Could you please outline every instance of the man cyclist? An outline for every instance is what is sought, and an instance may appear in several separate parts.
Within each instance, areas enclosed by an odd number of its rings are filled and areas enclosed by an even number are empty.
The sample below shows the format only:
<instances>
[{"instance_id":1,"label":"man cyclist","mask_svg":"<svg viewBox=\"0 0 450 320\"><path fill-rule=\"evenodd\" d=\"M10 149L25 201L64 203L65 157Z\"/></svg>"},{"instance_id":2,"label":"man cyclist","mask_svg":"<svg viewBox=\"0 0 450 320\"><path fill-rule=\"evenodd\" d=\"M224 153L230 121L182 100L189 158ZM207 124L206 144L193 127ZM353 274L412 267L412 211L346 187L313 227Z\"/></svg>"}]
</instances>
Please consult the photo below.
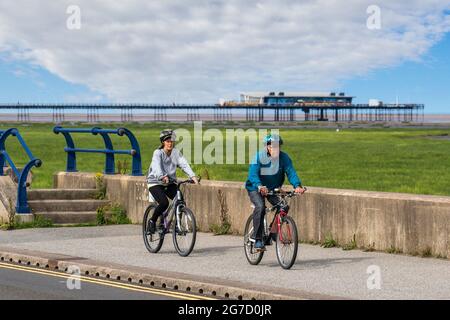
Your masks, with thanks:
<instances>
[{"instance_id":1,"label":"man cyclist","mask_svg":"<svg viewBox=\"0 0 450 320\"><path fill-rule=\"evenodd\" d=\"M279 201L277 196L267 196L269 190L273 190L282 186L286 175L289 181L293 185L295 193L303 194L305 191L289 157L286 153L280 151L280 147L284 142L278 134L269 134L264 139L264 150L257 153L250 165L248 176L245 186L251 201L255 207L253 213L253 237L251 237L255 242L254 246L257 251L265 251L265 245L262 238L264 225L265 205L265 196L273 206Z\"/></svg>"},{"instance_id":2,"label":"man cyclist","mask_svg":"<svg viewBox=\"0 0 450 320\"><path fill-rule=\"evenodd\" d=\"M198 184L198 180L186 159L179 150L174 147L176 138L175 133L171 130L163 130L160 134L160 140L161 144L159 148L154 151L151 163L148 171L147 182L149 191L151 195L156 201L158 205L155 209L148 226L148 232L155 233L157 220L169 206L168 198L173 199L177 193L177 188L174 182L176 179L176 171L177 167L181 168L185 174L189 176L195 184Z\"/></svg>"}]
</instances>

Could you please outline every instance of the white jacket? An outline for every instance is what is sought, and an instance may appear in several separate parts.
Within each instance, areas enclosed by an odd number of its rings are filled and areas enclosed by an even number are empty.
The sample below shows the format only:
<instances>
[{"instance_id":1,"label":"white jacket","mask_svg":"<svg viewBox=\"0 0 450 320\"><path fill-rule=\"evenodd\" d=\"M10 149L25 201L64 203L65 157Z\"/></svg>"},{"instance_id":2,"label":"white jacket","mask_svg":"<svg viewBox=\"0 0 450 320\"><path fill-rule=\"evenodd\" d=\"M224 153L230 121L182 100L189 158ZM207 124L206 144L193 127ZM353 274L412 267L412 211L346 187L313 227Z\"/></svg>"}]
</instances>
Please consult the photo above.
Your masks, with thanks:
<instances>
[{"instance_id":1,"label":"white jacket","mask_svg":"<svg viewBox=\"0 0 450 320\"><path fill-rule=\"evenodd\" d=\"M149 186L158 184L163 185L163 183L161 180L163 176L168 176L170 180L176 180L176 171L177 167L181 168L185 174L191 178L195 176L195 174L185 158L177 148L173 148L169 157L163 149L156 149L153 154L152 160L148 171L147 182Z\"/></svg>"}]
</instances>

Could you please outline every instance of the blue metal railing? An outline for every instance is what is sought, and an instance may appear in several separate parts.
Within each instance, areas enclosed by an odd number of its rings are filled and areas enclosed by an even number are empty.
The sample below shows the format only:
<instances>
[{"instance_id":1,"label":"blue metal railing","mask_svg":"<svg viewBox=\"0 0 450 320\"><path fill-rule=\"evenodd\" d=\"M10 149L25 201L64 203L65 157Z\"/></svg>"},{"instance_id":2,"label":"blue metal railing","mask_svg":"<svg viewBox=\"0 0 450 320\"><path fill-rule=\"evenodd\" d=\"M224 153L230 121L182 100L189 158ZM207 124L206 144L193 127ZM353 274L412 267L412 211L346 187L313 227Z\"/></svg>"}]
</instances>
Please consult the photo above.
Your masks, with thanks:
<instances>
[{"instance_id":1,"label":"blue metal railing","mask_svg":"<svg viewBox=\"0 0 450 320\"><path fill-rule=\"evenodd\" d=\"M137 140L131 131L125 128L111 129L103 129L96 127L91 129L71 128L64 128L60 126L56 126L52 131L56 134L62 133L65 138L67 146L63 149L67 154L67 161L66 172L77 172L76 161L76 152L87 153L104 153L106 157L105 160L105 167L104 174L115 174L115 161L114 154L124 154L132 156L132 176L142 176L141 156L139 144ZM76 148L72 138L71 133L90 133L94 135L101 135L105 145L105 149L88 149ZM131 150L114 150L112 142L108 134L116 134L120 136L126 135L131 144Z\"/></svg>"},{"instance_id":2,"label":"blue metal railing","mask_svg":"<svg viewBox=\"0 0 450 320\"><path fill-rule=\"evenodd\" d=\"M33 166L38 167L42 166L42 160L35 158L22 137L19 132L16 128L11 128L5 131L0 131L0 176L4 176L4 166L6 161L8 162L11 168L18 179L18 189L16 207L16 213L22 214L23 213L29 213L32 211L28 205L27 196L27 178L30 171ZM5 142L9 136L15 136L18 140L27 154L30 160L24 167L21 172L17 168L5 148Z\"/></svg>"}]
</instances>

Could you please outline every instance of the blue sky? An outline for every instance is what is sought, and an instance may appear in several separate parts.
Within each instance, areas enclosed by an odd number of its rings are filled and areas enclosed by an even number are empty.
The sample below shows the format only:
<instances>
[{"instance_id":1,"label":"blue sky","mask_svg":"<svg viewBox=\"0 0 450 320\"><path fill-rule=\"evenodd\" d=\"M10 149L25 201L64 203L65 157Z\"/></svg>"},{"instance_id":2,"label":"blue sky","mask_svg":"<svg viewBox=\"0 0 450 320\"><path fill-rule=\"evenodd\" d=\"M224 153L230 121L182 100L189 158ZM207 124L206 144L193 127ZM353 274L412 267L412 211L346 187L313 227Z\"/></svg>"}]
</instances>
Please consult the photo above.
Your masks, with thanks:
<instances>
[{"instance_id":1,"label":"blue sky","mask_svg":"<svg viewBox=\"0 0 450 320\"><path fill-rule=\"evenodd\" d=\"M406 2L386 0L378 0L382 28L372 31L367 25L369 0L347 0L345 7L337 0L324 6L322 1L300 2L293 0L240 1L236 0L197 0L188 6L181 0L154 1L132 0L118 4L95 0L49 1L17 0L0 4L0 103L27 102L81 102L216 103L221 98L237 100L241 91L343 91L356 97L355 103L367 103L369 99L378 99L387 103L397 101L425 104L425 113L450 113L450 2L446 0L413 0ZM67 5L78 4L81 14L81 27L78 31L66 28ZM253 14L242 17L246 11Z\"/></svg>"},{"instance_id":2,"label":"blue sky","mask_svg":"<svg viewBox=\"0 0 450 320\"><path fill-rule=\"evenodd\" d=\"M84 85L76 84L65 81L59 77L52 74L43 68L29 63L18 61L0 61L0 102L8 103L15 102L50 103L61 102L74 102L78 100L81 102L93 101L96 95ZM98 100L97 96L94 102Z\"/></svg>"},{"instance_id":3,"label":"blue sky","mask_svg":"<svg viewBox=\"0 0 450 320\"><path fill-rule=\"evenodd\" d=\"M445 34L447 35L417 62L405 62L396 67L392 67L376 71L364 77L357 77L351 80L344 82L340 88L353 95L357 96L356 101L362 103L374 98L389 102L395 102L398 95L399 102L408 102L421 103L425 104L425 113L450 113L450 34Z\"/></svg>"}]
</instances>

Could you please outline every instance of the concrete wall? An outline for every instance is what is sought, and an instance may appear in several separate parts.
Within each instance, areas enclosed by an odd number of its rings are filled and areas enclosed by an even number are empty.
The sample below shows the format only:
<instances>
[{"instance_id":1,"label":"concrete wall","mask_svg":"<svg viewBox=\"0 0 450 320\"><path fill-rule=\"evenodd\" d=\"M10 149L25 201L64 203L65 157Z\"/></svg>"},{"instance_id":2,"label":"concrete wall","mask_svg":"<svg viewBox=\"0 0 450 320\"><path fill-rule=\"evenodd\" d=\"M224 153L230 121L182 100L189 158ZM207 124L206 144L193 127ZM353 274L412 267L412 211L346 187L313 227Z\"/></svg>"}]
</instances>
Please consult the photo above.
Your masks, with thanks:
<instances>
[{"instance_id":1,"label":"concrete wall","mask_svg":"<svg viewBox=\"0 0 450 320\"><path fill-rule=\"evenodd\" d=\"M14 207L16 203L17 193L17 187L14 183L10 176L0 176L0 224L8 222L9 218L8 216L9 208L9 203L8 199L10 199Z\"/></svg>"},{"instance_id":2,"label":"concrete wall","mask_svg":"<svg viewBox=\"0 0 450 320\"><path fill-rule=\"evenodd\" d=\"M450 197L433 196L318 188L311 187L306 194L292 199L290 214L296 220L301 241L322 242L329 233L340 244L347 244L355 237L358 247L372 247L377 250L395 249L408 254L421 254L429 249L433 255L450 257ZM188 185L185 189L185 197L188 205L195 213L199 229L207 232L211 224L220 222L220 212L219 189L223 192L227 205L233 233L242 234L245 222L252 211L248 197L242 183L211 181L203 181L201 186ZM126 209L131 220L135 223L140 223L146 206L148 205L145 177L116 176L105 176L108 199L121 203ZM85 173L61 173L55 174L55 188L95 188L95 174Z\"/></svg>"}]
</instances>

